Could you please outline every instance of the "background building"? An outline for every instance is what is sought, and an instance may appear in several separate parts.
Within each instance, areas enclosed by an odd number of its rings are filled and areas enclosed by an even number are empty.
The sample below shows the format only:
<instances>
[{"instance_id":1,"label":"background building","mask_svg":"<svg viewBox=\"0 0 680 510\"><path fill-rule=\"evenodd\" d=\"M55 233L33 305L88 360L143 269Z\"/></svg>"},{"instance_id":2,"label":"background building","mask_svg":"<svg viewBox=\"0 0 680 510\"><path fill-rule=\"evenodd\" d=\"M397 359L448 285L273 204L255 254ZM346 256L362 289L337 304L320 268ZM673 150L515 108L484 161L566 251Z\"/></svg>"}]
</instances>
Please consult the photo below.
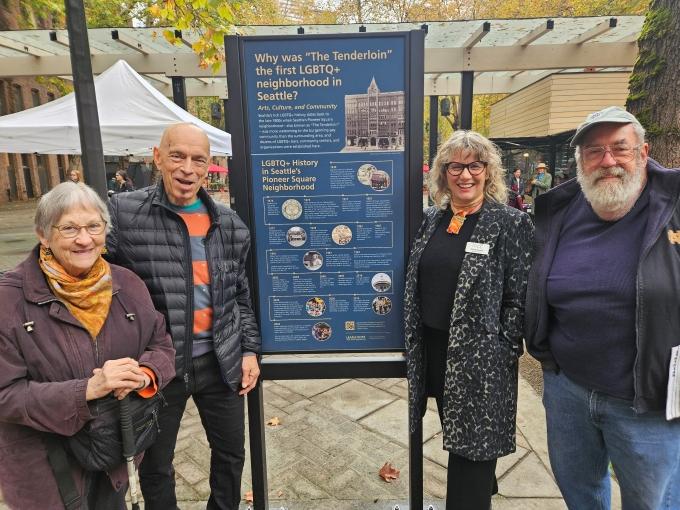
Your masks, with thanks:
<instances>
[{"instance_id":1,"label":"background building","mask_svg":"<svg viewBox=\"0 0 680 510\"><path fill-rule=\"evenodd\" d=\"M0 154L0 204L16 200L22 200L38 197L66 178L70 162L68 156L25 154ZM27 77L0 78L0 116L18 112L53 100L63 95L51 80L39 80ZM53 25L50 16L37 16L31 6L31 2L23 2L19 0L1 0L0 5L0 30L15 30L28 27L48 29Z\"/></svg>"},{"instance_id":2,"label":"background building","mask_svg":"<svg viewBox=\"0 0 680 510\"><path fill-rule=\"evenodd\" d=\"M70 163L67 155L0 154L0 203L17 200L22 200L39 197L66 178ZM18 112L28 108L40 105L57 98L58 92L53 88L34 79L20 77L0 80L0 116Z\"/></svg>"}]
</instances>

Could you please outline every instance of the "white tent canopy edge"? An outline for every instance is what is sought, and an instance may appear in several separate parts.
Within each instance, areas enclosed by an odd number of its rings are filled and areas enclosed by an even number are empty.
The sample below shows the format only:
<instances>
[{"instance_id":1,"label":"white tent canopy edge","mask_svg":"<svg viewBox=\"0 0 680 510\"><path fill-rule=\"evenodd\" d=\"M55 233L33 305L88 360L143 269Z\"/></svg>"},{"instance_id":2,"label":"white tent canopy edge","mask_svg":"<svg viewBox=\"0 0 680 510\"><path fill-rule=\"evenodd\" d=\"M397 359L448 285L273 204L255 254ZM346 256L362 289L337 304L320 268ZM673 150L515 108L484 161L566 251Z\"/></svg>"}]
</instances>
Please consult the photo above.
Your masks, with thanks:
<instances>
[{"instance_id":1,"label":"white tent canopy edge","mask_svg":"<svg viewBox=\"0 0 680 510\"><path fill-rule=\"evenodd\" d=\"M212 155L231 155L231 135L195 117L172 102L140 76L124 60L120 60L94 79L104 155L114 156L151 156L154 146L158 145L162 133L169 125L182 122L194 124L204 130L209 137ZM52 102L13 114L0 117L0 153L81 154L75 96L71 93Z\"/></svg>"}]
</instances>

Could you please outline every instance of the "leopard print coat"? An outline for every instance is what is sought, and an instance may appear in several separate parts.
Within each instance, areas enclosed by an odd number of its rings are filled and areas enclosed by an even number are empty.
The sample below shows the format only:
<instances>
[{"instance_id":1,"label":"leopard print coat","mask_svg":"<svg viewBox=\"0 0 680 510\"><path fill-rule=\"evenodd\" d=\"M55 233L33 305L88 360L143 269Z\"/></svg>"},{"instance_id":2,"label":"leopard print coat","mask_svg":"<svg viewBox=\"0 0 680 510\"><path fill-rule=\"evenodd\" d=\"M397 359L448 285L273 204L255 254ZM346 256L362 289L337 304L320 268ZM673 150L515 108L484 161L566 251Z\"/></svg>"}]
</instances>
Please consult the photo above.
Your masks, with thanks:
<instances>
[{"instance_id":1,"label":"leopard print coat","mask_svg":"<svg viewBox=\"0 0 680 510\"><path fill-rule=\"evenodd\" d=\"M455 293L449 332L449 340L443 399L442 424L444 449L474 461L490 460L515 452L518 357L522 351L524 303L528 273L530 267L534 228L528 215L505 205L486 201L469 242L490 246L488 254L465 253ZM410 387L409 402L410 427L413 432L424 415L426 405L425 384L424 342L418 290L418 266L423 251L443 215L443 211L434 207L426 210L424 220L413 244L406 275L404 308L408 382Z\"/></svg>"}]
</instances>

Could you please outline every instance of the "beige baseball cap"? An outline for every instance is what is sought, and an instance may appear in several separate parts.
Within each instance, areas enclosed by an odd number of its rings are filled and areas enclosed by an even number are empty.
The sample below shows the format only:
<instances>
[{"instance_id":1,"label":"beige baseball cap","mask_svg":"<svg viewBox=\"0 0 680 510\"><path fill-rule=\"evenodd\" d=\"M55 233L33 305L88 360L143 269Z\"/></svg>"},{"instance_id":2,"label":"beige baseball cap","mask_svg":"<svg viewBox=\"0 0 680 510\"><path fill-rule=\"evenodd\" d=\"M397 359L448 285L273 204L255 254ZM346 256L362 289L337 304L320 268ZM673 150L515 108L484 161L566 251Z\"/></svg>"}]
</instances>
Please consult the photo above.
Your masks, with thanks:
<instances>
[{"instance_id":1,"label":"beige baseball cap","mask_svg":"<svg viewBox=\"0 0 680 510\"><path fill-rule=\"evenodd\" d=\"M631 123L641 125L634 115L622 108L617 106L611 106L590 114L586 118L584 122L578 126L577 130L570 143L570 147L576 147L580 143L587 132L593 127L599 124L608 123L627 124Z\"/></svg>"}]
</instances>

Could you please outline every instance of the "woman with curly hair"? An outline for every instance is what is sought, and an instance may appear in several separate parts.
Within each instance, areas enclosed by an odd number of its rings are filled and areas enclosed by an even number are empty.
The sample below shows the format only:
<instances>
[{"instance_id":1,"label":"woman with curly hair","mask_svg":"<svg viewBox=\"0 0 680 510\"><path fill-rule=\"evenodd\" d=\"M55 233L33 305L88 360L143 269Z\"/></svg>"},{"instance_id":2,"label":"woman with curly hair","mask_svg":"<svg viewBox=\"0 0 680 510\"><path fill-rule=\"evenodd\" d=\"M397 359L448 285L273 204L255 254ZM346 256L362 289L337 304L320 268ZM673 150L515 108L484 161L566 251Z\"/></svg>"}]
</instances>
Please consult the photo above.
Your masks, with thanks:
<instances>
[{"instance_id":1,"label":"woman with curly hair","mask_svg":"<svg viewBox=\"0 0 680 510\"><path fill-rule=\"evenodd\" d=\"M449 452L446 509L451 510L489 510L492 493L497 491L495 472L496 460L515 451L515 430L518 358L522 351L523 310L534 228L527 214L506 205L508 191L498 149L492 142L474 131L456 131L440 148L430 172L430 193L435 205L425 211L425 218L413 243L407 270L404 308L411 423L411 431L416 429L425 412L427 396L436 398L443 434L443 448Z\"/></svg>"}]
</instances>

